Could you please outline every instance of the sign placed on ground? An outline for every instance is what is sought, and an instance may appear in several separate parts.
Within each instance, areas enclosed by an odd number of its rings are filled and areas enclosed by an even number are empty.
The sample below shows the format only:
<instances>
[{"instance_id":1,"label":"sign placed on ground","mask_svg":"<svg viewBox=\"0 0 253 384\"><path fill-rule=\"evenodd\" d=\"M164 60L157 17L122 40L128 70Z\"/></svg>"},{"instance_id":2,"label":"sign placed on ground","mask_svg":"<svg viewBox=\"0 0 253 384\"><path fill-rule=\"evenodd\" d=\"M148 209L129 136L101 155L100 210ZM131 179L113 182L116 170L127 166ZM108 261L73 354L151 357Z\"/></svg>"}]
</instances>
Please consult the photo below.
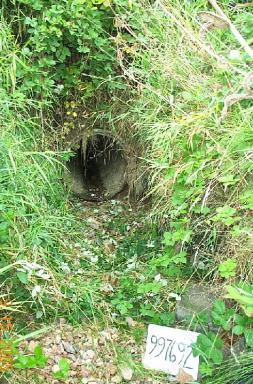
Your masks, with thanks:
<instances>
[{"instance_id":1,"label":"sign placed on ground","mask_svg":"<svg viewBox=\"0 0 253 384\"><path fill-rule=\"evenodd\" d=\"M148 328L148 333L145 354L143 360L143 364L145 368L163 371L177 377L183 372L187 375L191 376L193 380L197 380L198 373L199 359L198 357L194 357L192 353L192 344L195 343L199 334L198 333L189 331L150 324Z\"/></svg>"}]
</instances>

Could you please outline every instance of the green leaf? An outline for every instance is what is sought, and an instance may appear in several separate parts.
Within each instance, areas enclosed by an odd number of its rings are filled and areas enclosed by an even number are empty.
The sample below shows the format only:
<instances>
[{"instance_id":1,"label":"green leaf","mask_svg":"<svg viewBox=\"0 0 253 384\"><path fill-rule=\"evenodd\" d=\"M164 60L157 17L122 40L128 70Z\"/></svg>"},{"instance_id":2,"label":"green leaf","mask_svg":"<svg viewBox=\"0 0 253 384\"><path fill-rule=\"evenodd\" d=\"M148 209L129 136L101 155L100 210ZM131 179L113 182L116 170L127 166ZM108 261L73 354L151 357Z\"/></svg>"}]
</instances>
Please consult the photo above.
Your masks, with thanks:
<instances>
[{"instance_id":1,"label":"green leaf","mask_svg":"<svg viewBox=\"0 0 253 384\"><path fill-rule=\"evenodd\" d=\"M59 370L53 373L54 378L59 379L67 379L68 377L70 367L70 363L68 359L65 358L61 358L58 363L59 369Z\"/></svg>"},{"instance_id":2,"label":"green leaf","mask_svg":"<svg viewBox=\"0 0 253 384\"><path fill-rule=\"evenodd\" d=\"M160 290L162 288L163 284L159 282L150 282L152 283L140 284L137 289L137 293L142 294L146 294L150 292L157 294Z\"/></svg>"},{"instance_id":3,"label":"green leaf","mask_svg":"<svg viewBox=\"0 0 253 384\"><path fill-rule=\"evenodd\" d=\"M173 235L172 232L165 232L164 235L164 243L166 246L170 246L174 245Z\"/></svg>"},{"instance_id":4,"label":"green leaf","mask_svg":"<svg viewBox=\"0 0 253 384\"><path fill-rule=\"evenodd\" d=\"M245 312L245 314L249 317L253 317L253 287L245 284L241 285L235 286L226 286L227 293L226 297L234 300L241 305L241 306Z\"/></svg>"},{"instance_id":5,"label":"green leaf","mask_svg":"<svg viewBox=\"0 0 253 384\"><path fill-rule=\"evenodd\" d=\"M140 310L141 315L153 318L156 316L156 313L150 304L142 304Z\"/></svg>"},{"instance_id":6,"label":"green leaf","mask_svg":"<svg viewBox=\"0 0 253 384\"><path fill-rule=\"evenodd\" d=\"M236 209L233 208L229 206L224 206L216 209L217 214L214 217L213 215L212 221L216 222L220 222L225 224L225 225L229 226L233 224L237 221L238 221L238 217L234 217L235 213L237 212Z\"/></svg>"},{"instance_id":7,"label":"green leaf","mask_svg":"<svg viewBox=\"0 0 253 384\"><path fill-rule=\"evenodd\" d=\"M237 314L236 314L234 318L235 324L245 327L248 323L248 319L245 315Z\"/></svg>"},{"instance_id":8,"label":"green leaf","mask_svg":"<svg viewBox=\"0 0 253 384\"><path fill-rule=\"evenodd\" d=\"M89 53L90 52L90 48L86 46L81 46L77 48L78 52L83 53Z\"/></svg>"},{"instance_id":9,"label":"green leaf","mask_svg":"<svg viewBox=\"0 0 253 384\"><path fill-rule=\"evenodd\" d=\"M186 260L187 253L184 251L181 252L171 257L171 262L177 265L178 264L186 264L187 262L187 258Z\"/></svg>"},{"instance_id":10,"label":"green leaf","mask_svg":"<svg viewBox=\"0 0 253 384\"><path fill-rule=\"evenodd\" d=\"M18 271L16 274L18 278L23 284L27 284L29 283L28 276L26 272Z\"/></svg>"},{"instance_id":11,"label":"green leaf","mask_svg":"<svg viewBox=\"0 0 253 384\"><path fill-rule=\"evenodd\" d=\"M209 339L206 335L199 335L197 339L199 345L202 347L207 348L205 349L212 348L213 344L213 341Z\"/></svg>"},{"instance_id":12,"label":"green leaf","mask_svg":"<svg viewBox=\"0 0 253 384\"><path fill-rule=\"evenodd\" d=\"M160 317L161 323L166 326L172 325L175 321L175 313L171 312L172 313L161 313L159 317Z\"/></svg>"},{"instance_id":13,"label":"green leaf","mask_svg":"<svg viewBox=\"0 0 253 384\"><path fill-rule=\"evenodd\" d=\"M28 361L28 357L26 356L21 355L17 357L14 363L14 367L20 369L26 369L27 367Z\"/></svg>"},{"instance_id":14,"label":"green leaf","mask_svg":"<svg viewBox=\"0 0 253 384\"><path fill-rule=\"evenodd\" d=\"M43 352L42 347L39 345L35 347L34 351L34 355L36 359L37 366L41 368L44 368L46 364L48 359Z\"/></svg>"},{"instance_id":15,"label":"green leaf","mask_svg":"<svg viewBox=\"0 0 253 384\"><path fill-rule=\"evenodd\" d=\"M35 368L36 366L36 360L34 356L29 356L21 355L19 356L18 356L14 364L14 367L20 369L24 369Z\"/></svg>"},{"instance_id":16,"label":"green leaf","mask_svg":"<svg viewBox=\"0 0 253 384\"><path fill-rule=\"evenodd\" d=\"M235 259L230 258L220 264L218 269L221 277L227 278L235 276L236 272L237 263Z\"/></svg>"},{"instance_id":17,"label":"green leaf","mask_svg":"<svg viewBox=\"0 0 253 384\"><path fill-rule=\"evenodd\" d=\"M226 186L233 185L237 183L240 179L239 178L235 178L235 175L233 174L228 174L225 176L221 176L223 177L218 178L218 181L222 183Z\"/></svg>"},{"instance_id":18,"label":"green leaf","mask_svg":"<svg viewBox=\"0 0 253 384\"><path fill-rule=\"evenodd\" d=\"M244 333L245 327L244 327L240 325L237 325L233 327L232 330L233 334L238 335L242 335Z\"/></svg>"},{"instance_id":19,"label":"green leaf","mask_svg":"<svg viewBox=\"0 0 253 384\"><path fill-rule=\"evenodd\" d=\"M245 340L247 345L251 348L253 348L253 329L246 329L244 332Z\"/></svg>"},{"instance_id":20,"label":"green leaf","mask_svg":"<svg viewBox=\"0 0 253 384\"><path fill-rule=\"evenodd\" d=\"M216 348L215 348L211 351L210 356L211 360L212 359L215 364L220 365L222 363L223 359L223 355L222 351Z\"/></svg>"},{"instance_id":21,"label":"green leaf","mask_svg":"<svg viewBox=\"0 0 253 384\"><path fill-rule=\"evenodd\" d=\"M214 310L217 314L221 315L225 313L226 309L226 307L224 301L220 300L216 300L213 307L213 312Z\"/></svg>"},{"instance_id":22,"label":"green leaf","mask_svg":"<svg viewBox=\"0 0 253 384\"><path fill-rule=\"evenodd\" d=\"M214 368L212 363L208 362L209 363L202 362L199 367L200 371L200 372L202 375L211 376L213 375L213 372Z\"/></svg>"},{"instance_id":23,"label":"green leaf","mask_svg":"<svg viewBox=\"0 0 253 384\"><path fill-rule=\"evenodd\" d=\"M60 359L58 364L60 369L63 371L68 371L70 367L70 362L69 360L65 358L62 358Z\"/></svg>"}]
</instances>

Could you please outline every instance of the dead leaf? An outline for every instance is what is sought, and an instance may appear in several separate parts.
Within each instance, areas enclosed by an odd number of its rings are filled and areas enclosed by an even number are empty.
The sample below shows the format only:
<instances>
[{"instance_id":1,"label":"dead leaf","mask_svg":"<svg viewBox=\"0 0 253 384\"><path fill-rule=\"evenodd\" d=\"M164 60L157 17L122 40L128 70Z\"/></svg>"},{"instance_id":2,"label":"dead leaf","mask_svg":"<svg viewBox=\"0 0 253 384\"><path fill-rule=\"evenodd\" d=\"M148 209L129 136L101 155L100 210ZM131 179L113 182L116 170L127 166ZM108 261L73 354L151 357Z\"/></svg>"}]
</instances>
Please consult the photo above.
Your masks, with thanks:
<instances>
[{"instance_id":1,"label":"dead leaf","mask_svg":"<svg viewBox=\"0 0 253 384\"><path fill-rule=\"evenodd\" d=\"M184 384L193 382L194 380L192 376L186 372L181 368L180 368L176 377L176 379L180 384Z\"/></svg>"}]
</instances>

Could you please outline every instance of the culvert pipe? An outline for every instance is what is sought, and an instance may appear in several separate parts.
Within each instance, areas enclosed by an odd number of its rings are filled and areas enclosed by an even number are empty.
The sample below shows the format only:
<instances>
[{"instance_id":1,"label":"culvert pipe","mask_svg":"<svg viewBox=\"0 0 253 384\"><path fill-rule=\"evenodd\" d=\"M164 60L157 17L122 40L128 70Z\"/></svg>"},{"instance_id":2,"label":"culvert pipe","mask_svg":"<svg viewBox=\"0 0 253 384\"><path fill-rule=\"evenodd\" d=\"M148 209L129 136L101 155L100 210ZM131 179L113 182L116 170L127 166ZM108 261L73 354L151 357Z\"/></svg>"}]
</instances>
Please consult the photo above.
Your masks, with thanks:
<instances>
[{"instance_id":1,"label":"culvert pipe","mask_svg":"<svg viewBox=\"0 0 253 384\"><path fill-rule=\"evenodd\" d=\"M90 201L101 201L115 197L119 193L127 187L128 183L129 163L129 152L125 144L108 132L98 129L88 133L83 134L78 143L74 151L74 155L66 164L68 171L65 178L70 186L73 193L80 198Z\"/></svg>"}]
</instances>

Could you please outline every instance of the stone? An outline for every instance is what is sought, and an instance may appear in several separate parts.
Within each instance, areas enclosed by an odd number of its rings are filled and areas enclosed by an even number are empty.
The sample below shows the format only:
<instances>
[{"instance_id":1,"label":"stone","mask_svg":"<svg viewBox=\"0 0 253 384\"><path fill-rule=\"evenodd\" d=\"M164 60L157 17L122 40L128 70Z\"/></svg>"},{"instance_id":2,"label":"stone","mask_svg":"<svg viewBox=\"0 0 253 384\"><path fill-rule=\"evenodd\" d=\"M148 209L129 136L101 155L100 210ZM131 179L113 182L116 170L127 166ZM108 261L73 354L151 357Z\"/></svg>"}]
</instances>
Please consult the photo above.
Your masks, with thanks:
<instances>
[{"instance_id":1,"label":"stone","mask_svg":"<svg viewBox=\"0 0 253 384\"><path fill-rule=\"evenodd\" d=\"M208 325L212 328L211 314L212 308L215 301L218 297L218 295L211 292L210 286L196 284L189 287L184 293L182 297L181 301L177 301L175 312L176 317L177 321L184 321L189 319L196 315L207 314L208 316Z\"/></svg>"},{"instance_id":2,"label":"stone","mask_svg":"<svg viewBox=\"0 0 253 384\"><path fill-rule=\"evenodd\" d=\"M55 343L58 344L62 343L61 342L61 338L60 335L56 335L55 339Z\"/></svg>"},{"instance_id":3,"label":"stone","mask_svg":"<svg viewBox=\"0 0 253 384\"><path fill-rule=\"evenodd\" d=\"M84 378L88 378L90 374L90 373L85 367L81 367L81 373L83 377Z\"/></svg>"},{"instance_id":4,"label":"stone","mask_svg":"<svg viewBox=\"0 0 253 384\"><path fill-rule=\"evenodd\" d=\"M118 375L115 376L111 378L112 383L117 384L121 383L122 381L122 377Z\"/></svg>"},{"instance_id":5,"label":"stone","mask_svg":"<svg viewBox=\"0 0 253 384\"><path fill-rule=\"evenodd\" d=\"M54 355L53 359L57 364L61 358L61 356L59 355Z\"/></svg>"},{"instance_id":6,"label":"stone","mask_svg":"<svg viewBox=\"0 0 253 384\"><path fill-rule=\"evenodd\" d=\"M58 371L59 371L59 367L56 363L54 366L53 364L52 371L53 373L54 371L54 373Z\"/></svg>"},{"instance_id":7,"label":"stone","mask_svg":"<svg viewBox=\"0 0 253 384\"><path fill-rule=\"evenodd\" d=\"M76 360L76 358L74 354L68 354L68 358L72 361L75 362Z\"/></svg>"},{"instance_id":8,"label":"stone","mask_svg":"<svg viewBox=\"0 0 253 384\"><path fill-rule=\"evenodd\" d=\"M75 354L75 349L71 343L64 341L62 341L62 343L63 347L66 352L71 354Z\"/></svg>"},{"instance_id":9,"label":"stone","mask_svg":"<svg viewBox=\"0 0 253 384\"><path fill-rule=\"evenodd\" d=\"M93 360L96 355L94 351L92 350L88 350L86 351L80 351L80 356L81 354L82 359Z\"/></svg>"},{"instance_id":10,"label":"stone","mask_svg":"<svg viewBox=\"0 0 253 384\"><path fill-rule=\"evenodd\" d=\"M132 378L133 374L133 370L128 366L125 365L121 367L121 374L124 380L126 381L130 381Z\"/></svg>"},{"instance_id":11,"label":"stone","mask_svg":"<svg viewBox=\"0 0 253 384\"><path fill-rule=\"evenodd\" d=\"M114 365L108 367L108 372L110 376L112 376L116 375L117 371L117 370L116 366L112 366Z\"/></svg>"},{"instance_id":12,"label":"stone","mask_svg":"<svg viewBox=\"0 0 253 384\"><path fill-rule=\"evenodd\" d=\"M33 340L31 340L28 345L28 351L32 353L33 353L35 348L38 344L38 342L36 342Z\"/></svg>"}]
</instances>

